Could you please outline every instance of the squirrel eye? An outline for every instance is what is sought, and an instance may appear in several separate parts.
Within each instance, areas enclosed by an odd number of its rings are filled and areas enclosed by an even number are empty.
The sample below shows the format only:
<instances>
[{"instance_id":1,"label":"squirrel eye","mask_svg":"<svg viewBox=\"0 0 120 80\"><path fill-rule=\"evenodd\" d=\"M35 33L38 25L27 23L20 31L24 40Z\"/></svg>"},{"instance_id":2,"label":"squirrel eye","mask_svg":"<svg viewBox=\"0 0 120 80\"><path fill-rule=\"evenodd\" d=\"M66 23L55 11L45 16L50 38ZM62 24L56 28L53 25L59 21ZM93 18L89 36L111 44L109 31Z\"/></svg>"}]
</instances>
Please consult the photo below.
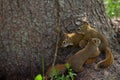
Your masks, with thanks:
<instances>
[{"instance_id":1,"label":"squirrel eye","mask_svg":"<svg viewBox=\"0 0 120 80\"><path fill-rule=\"evenodd\" d=\"M80 31L82 29L80 27L76 30Z\"/></svg>"},{"instance_id":2,"label":"squirrel eye","mask_svg":"<svg viewBox=\"0 0 120 80\"><path fill-rule=\"evenodd\" d=\"M98 41L94 40L95 43Z\"/></svg>"},{"instance_id":3,"label":"squirrel eye","mask_svg":"<svg viewBox=\"0 0 120 80\"><path fill-rule=\"evenodd\" d=\"M63 44L65 44L65 41L63 41Z\"/></svg>"}]
</instances>

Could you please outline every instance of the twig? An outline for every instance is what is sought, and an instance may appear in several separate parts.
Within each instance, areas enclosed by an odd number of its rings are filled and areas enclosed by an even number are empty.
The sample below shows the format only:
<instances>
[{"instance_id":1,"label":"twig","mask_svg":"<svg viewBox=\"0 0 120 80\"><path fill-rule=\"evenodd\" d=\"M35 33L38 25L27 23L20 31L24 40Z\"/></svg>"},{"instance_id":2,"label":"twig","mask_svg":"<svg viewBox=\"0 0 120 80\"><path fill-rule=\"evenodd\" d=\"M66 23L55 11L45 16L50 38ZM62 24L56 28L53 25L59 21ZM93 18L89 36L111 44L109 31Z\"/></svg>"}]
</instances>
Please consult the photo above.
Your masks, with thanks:
<instances>
[{"instance_id":1,"label":"twig","mask_svg":"<svg viewBox=\"0 0 120 80\"><path fill-rule=\"evenodd\" d=\"M55 5L54 3L55 10L55 14L56 22L56 27L57 35L56 46L55 51L54 58L52 66L56 65L55 64L56 59L58 51L58 47L60 35L60 9L59 0L54 0Z\"/></svg>"}]
</instances>

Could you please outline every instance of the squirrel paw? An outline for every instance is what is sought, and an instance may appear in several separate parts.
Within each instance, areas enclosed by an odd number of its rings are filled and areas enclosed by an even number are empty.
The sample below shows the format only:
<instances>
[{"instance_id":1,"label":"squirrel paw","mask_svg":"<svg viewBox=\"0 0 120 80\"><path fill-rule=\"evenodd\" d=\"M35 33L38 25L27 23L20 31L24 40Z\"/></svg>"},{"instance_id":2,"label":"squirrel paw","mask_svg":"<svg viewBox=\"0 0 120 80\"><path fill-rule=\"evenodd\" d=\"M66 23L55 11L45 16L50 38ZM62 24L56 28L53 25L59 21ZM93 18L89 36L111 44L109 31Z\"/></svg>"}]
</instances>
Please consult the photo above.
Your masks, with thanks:
<instances>
[{"instance_id":1,"label":"squirrel paw","mask_svg":"<svg viewBox=\"0 0 120 80\"><path fill-rule=\"evenodd\" d=\"M87 44L88 43L84 40L82 40L79 42L79 46L82 48L84 48Z\"/></svg>"},{"instance_id":2,"label":"squirrel paw","mask_svg":"<svg viewBox=\"0 0 120 80\"><path fill-rule=\"evenodd\" d=\"M101 69L97 66L99 65L95 65L94 69L96 70L100 70Z\"/></svg>"}]
</instances>

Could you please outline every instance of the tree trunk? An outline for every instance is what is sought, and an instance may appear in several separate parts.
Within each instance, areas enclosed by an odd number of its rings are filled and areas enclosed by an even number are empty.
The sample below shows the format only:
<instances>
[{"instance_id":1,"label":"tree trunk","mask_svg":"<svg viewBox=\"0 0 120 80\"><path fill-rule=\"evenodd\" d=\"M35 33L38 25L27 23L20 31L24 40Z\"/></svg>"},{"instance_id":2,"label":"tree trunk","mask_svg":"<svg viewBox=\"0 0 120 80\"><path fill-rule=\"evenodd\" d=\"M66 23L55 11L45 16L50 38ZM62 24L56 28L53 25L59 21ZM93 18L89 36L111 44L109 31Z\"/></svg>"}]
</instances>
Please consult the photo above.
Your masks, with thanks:
<instances>
[{"instance_id":1,"label":"tree trunk","mask_svg":"<svg viewBox=\"0 0 120 80\"><path fill-rule=\"evenodd\" d=\"M51 66L53 59L55 51L57 35L56 28L57 19L58 15L56 15L55 10L56 9L54 0L0 0L0 52L0 80L6 79L7 80L33 80L36 74L41 73L42 75L42 64L45 68L45 70L50 66ZM118 43L115 43L114 38L114 32L112 29L111 22L105 13L105 9L102 0L59 0L59 14L58 12L60 19L60 29L65 31L70 32L74 31L77 27L76 25L75 27L75 21L79 16L80 18L84 15L86 15L91 25L96 26L95 28L99 31L103 33L109 39L111 44L115 46ZM110 75L111 76L115 77L115 80L117 80L120 72L114 73L114 75L112 74L112 70L116 71L117 68L114 65L113 67L104 71L98 72L94 71L93 67L88 70L92 69L94 74L93 76L91 72L86 71L84 77L88 76L93 78L91 78L91 80L96 79L97 74L99 79L108 79ZM58 50L58 54L56 63L63 63L67 55L73 51L73 48L63 49L59 48ZM44 60L45 67L42 63L42 56ZM88 77L83 79L85 80L90 80ZM84 72L79 74L81 75L85 73ZM108 75L105 78L104 75ZM83 76L81 76L82 80Z\"/></svg>"}]
</instances>

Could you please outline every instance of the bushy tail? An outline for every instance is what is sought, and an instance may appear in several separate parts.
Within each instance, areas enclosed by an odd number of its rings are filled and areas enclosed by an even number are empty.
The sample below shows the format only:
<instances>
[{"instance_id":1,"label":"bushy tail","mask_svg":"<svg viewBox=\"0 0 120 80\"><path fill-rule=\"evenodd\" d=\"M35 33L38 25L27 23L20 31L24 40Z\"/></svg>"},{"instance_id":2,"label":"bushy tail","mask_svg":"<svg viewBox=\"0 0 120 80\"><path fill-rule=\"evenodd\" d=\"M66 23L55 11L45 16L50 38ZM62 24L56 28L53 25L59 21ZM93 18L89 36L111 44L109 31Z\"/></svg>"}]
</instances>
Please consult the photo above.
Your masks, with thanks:
<instances>
[{"instance_id":1,"label":"bushy tail","mask_svg":"<svg viewBox=\"0 0 120 80\"><path fill-rule=\"evenodd\" d=\"M54 73L54 71L58 71L58 74L61 74L65 72L66 70L66 64L58 64L54 66L49 68L46 73L45 76L47 78L49 78L52 73Z\"/></svg>"},{"instance_id":2,"label":"bushy tail","mask_svg":"<svg viewBox=\"0 0 120 80\"><path fill-rule=\"evenodd\" d=\"M95 69L102 68L106 68L110 66L112 63L113 65L114 60L112 52L111 52L109 47L107 47L104 49L106 54L106 58L105 59L101 61L96 64Z\"/></svg>"}]
</instances>

